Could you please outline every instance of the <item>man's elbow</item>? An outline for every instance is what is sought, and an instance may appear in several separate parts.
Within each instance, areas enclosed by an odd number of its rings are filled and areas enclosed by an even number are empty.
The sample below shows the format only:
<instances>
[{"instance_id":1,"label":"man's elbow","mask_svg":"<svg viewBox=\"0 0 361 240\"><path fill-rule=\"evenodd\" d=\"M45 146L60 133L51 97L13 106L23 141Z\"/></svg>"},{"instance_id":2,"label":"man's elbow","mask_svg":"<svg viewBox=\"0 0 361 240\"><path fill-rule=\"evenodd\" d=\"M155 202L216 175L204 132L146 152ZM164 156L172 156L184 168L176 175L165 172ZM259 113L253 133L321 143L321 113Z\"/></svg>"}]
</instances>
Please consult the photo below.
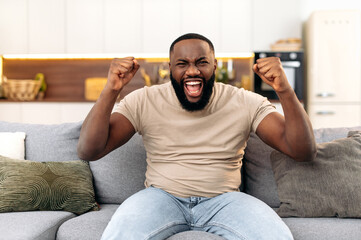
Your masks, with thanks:
<instances>
[{"instance_id":1,"label":"man's elbow","mask_svg":"<svg viewBox=\"0 0 361 240\"><path fill-rule=\"evenodd\" d=\"M314 161L317 155L317 147L315 143L313 146L309 147L309 149L302 151L298 156L294 157L294 160L298 162L310 162Z\"/></svg>"},{"instance_id":2,"label":"man's elbow","mask_svg":"<svg viewBox=\"0 0 361 240\"><path fill-rule=\"evenodd\" d=\"M80 159L86 161L94 161L99 159L100 158L96 157L96 154L95 153L91 153L91 151L87 151L82 145L78 143L77 148L77 154Z\"/></svg>"}]
</instances>

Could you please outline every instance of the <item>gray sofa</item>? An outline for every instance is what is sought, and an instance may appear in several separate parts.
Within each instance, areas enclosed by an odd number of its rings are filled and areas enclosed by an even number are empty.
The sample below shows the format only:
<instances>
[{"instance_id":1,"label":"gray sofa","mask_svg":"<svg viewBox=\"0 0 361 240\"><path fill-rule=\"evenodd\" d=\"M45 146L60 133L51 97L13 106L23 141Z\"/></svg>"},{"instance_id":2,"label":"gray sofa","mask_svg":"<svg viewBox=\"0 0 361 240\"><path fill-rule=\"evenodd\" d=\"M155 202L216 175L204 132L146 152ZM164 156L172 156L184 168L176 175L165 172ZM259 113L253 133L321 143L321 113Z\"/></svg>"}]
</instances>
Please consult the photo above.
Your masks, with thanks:
<instances>
[{"instance_id":1,"label":"gray sofa","mask_svg":"<svg viewBox=\"0 0 361 240\"><path fill-rule=\"evenodd\" d=\"M46 239L69 240L83 240L100 239L102 233L115 210L130 195L144 188L144 175L146 168L146 155L140 135L135 135L128 143L101 159L90 163L97 203L101 206L99 211L91 211L78 216L70 212L58 211L39 211L0 213L0 240L37 240ZM42 161L61 161L78 159L76 149L81 123L70 123L55 125L43 125L0 122L0 132L9 132L22 131L26 133L25 148L25 156L27 160ZM243 182L241 190L262 200L276 210L281 205L277 192L277 187L270 162L270 153L274 150L261 142L253 133L248 142L243 169ZM301 218L291 217L283 219L292 231L295 239L344 239L351 240L361 239L361 219L353 218ZM314 130L318 142L323 142L346 136L349 130L361 130L361 127L349 128L325 129ZM177 234L169 238L173 240L182 239L221 239L223 238L207 233L190 231Z\"/></svg>"}]
</instances>

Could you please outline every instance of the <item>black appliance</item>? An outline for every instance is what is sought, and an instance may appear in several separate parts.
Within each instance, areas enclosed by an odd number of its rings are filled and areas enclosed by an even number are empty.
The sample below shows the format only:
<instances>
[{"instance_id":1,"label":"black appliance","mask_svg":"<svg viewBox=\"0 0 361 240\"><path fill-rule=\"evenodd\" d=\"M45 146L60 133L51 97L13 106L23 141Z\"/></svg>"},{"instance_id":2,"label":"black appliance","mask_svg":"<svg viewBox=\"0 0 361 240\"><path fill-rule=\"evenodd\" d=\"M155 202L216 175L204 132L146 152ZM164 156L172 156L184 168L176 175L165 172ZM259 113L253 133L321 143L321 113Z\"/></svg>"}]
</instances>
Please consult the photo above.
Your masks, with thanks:
<instances>
[{"instance_id":1,"label":"black appliance","mask_svg":"<svg viewBox=\"0 0 361 240\"><path fill-rule=\"evenodd\" d=\"M303 52L299 51L287 52L267 52L255 52L255 61L260 58L271 57L279 57L281 61L284 70L287 78L290 84L293 88L299 100L303 100L304 84L304 66L303 59L304 57ZM278 97L274 90L270 86L263 82L259 76L256 73L254 76L254 88L255 92L260 94L268 98L273 100L278 99Z\"/></svg>"}]
</instances>

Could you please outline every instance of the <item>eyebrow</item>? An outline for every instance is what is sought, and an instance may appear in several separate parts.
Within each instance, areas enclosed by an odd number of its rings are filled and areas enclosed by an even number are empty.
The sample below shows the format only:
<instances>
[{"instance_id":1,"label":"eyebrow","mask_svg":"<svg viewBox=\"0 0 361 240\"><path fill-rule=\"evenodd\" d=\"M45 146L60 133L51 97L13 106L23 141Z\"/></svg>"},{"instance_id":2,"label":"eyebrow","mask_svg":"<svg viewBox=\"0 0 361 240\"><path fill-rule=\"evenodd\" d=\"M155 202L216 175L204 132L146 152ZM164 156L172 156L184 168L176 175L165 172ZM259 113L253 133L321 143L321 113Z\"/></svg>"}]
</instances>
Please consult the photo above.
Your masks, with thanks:
<instances>
[{"instance_id":1,"label":"eyebrow","mask_svg":"<svg viewBox=\"0 0 361 240\"><path fill-rule=\"evenodd\" d=\"M177 59L176 62L186 62L184 63L190 62L188 60L181 58L179 59ZM202 61L202 60L206 59L207 61L207 57L203 56L205 57L201 57L197 59L196 58L196 62Z\"/></svg>"}]
</instances>

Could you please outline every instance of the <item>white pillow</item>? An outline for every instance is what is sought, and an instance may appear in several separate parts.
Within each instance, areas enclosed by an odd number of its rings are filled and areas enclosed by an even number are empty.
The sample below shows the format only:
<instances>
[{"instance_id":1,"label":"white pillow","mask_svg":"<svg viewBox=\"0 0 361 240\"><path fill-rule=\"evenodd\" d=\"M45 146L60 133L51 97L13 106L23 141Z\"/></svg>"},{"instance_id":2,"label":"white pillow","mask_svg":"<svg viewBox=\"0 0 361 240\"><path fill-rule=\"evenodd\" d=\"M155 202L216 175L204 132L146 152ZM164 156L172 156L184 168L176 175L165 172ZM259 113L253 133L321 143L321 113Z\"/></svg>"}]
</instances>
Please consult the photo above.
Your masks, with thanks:
<instances>
[{"instance_id":1,"label":"white pillow","mask_svg":"<svg viewBox=\"0 0 361 240\"><path fill-rule=\"evenodd\" d=\"M11 158L19 159L24 160L25 152L25 143L24 143L26 135L24 132L0 132L0 155Z\"/></svg>"}]
</instances>

